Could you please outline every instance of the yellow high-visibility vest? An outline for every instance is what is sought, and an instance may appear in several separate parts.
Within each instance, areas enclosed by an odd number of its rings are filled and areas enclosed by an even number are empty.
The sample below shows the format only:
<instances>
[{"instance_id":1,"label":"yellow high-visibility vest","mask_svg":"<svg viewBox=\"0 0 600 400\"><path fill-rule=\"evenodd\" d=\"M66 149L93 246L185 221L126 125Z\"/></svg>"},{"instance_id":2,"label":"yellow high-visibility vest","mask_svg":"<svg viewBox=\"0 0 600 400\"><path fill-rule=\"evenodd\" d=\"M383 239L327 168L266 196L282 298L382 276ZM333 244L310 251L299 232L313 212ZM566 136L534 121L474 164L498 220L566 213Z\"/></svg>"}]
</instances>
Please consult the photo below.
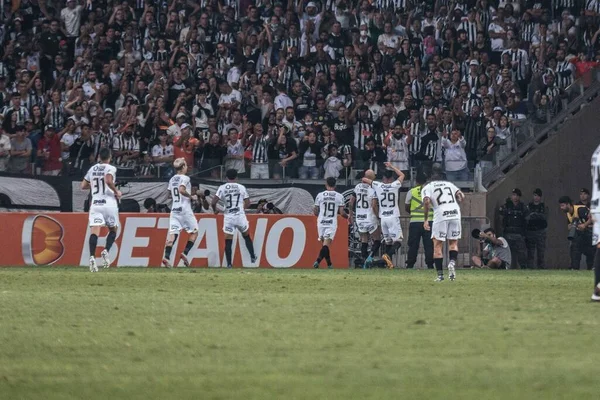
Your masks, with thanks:
<instances>
[{"instance_id":1,"label":"yellow high-visibility vest","mask_svg":"<svg viewBox=\"0 0 600 400\"><path fill-rule=\"evenodd\" d=\"M415 187L410 190L411 195L410 206L410 214L411 218L410 222L424 222L424 213L423 202L421 194L422 186L420 185ZM430 208L428 221L433 221L433 210Z\"/></svg>"}]
</instances>

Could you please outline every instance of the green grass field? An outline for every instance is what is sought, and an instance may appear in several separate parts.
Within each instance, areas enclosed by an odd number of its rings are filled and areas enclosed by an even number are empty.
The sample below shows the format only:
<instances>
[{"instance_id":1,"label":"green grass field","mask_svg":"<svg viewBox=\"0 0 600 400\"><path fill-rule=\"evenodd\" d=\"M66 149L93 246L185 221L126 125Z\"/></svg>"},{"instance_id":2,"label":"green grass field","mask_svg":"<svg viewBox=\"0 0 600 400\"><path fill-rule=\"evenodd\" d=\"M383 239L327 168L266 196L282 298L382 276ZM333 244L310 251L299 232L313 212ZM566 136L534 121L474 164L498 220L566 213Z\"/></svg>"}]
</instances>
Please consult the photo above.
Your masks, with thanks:
<instances>
[{"instance_id":1,"label":"green grass field","mask_svg":"<svg viewBox=\"0 0 600 400\"><path fill-rule=\"evenodd\" d=\"M28 269L0 269L0 399L489 399L598 399L598 349L600 304L590 304L592 272L459 271L457 282L434 283L434 271L260 270L172 270L119 269L92 274L85 269L32 268Z\"/></svg>"}]
</instances>

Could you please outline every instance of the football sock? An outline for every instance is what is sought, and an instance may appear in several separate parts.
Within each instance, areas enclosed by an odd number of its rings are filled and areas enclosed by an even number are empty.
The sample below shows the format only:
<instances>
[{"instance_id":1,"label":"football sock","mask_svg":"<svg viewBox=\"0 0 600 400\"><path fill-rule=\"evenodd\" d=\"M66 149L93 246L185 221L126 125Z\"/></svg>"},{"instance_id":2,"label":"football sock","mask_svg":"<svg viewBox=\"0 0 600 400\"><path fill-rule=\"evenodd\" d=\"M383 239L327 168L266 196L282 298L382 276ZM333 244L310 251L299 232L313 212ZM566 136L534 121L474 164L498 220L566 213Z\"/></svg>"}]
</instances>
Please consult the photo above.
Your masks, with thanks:
<instances>
[{"instance_id":1,"label":"football sock","mask_svg":"<svg viewBox=\"0 0 600 400\"><path fill-rule=\"evenodd\" d=\"M228 267L230 265L232 265L232 239L226 239L225 242L225 253Z\"/></svg>"},{"instance_id":2,"label":"football sock","mask_svg":"<svg viewBox=\"0 0 600 400\"><path fill-rule=\"evenodd\" d=\"M434 261L435 266L438 274L438 276L443 276L443 258L435 258Z\"/></svg>"},{"instance_id":3,"label":"football sock","mask_svg":"<svg viewBox=\"0 0 600 400\"><path fill-rule=\"evenodd\" d=\"M187 255L193 246L194 245L194 241L188 241L186 244L185 248L183 252L183 254L187 256Z\"/></svg>"},{"instance_id":4,"label":"football sock","mask_svg":"<svg viewBox=\"0 0 600 400\"><path fill-rule=\"evenodd\" d=\"M89 246L90 256L96 257L95 256L96 249L98 238L99 237L95 234L91 234L89 238Z\"/></svg>"},{"instance_id":5,"label":"football sock","mask_svg":"<svg viewBox=\"0 0 600 400\"><path fill-rule=\"evenodd\" d=\"M165 247L164 258L168 260L170 259L171 252L172 250L172 246L167 246Z\"/></svg>"},{"instance_id":6,"label":"football sock","mask_svg":"<svg viewBox=\"0 0 600 400\"><path fill-rule=\"evenodd\" d=\"M324 250L324 257L328 266L331 266L331 260L330 256L329 247L327 246L323 246Z\"/></svg>"},{"instance_id":7,"label":"football sock","mask_svg":"<svg viewBox=\"0 0 600 400\"><path fill-rule=\"evenodd\" d=\"M111 248L116 238L116 232L114 231L109 231L106 241L106 245L105 247L106 251L110 251Z\"/></svg>"},{"instance_id":8,"label":"football sock","mask_svg":"<svg viewBox=\"0 0 600 400\"><path fill-rule=\"evenodd\" d=\"M381 245L381 241L380 240L376 240L373 242L373 246L372 246L370 255L373 256L377 255L377 254L379 250Z\"/></svg>"},{"instance_id":9,"label":"football sock","mask_svg":"<svg viewBox=\"0 0 600 400\"><path fill-rule=\"evenodd\" d=\"M394 242L393 244L389 245L388 246L387 244L386 253L390 258L393 257L393 256L401 246L401 243L399 242Z\"/></svg>"},{"instance_id":10,"label":"football sock","mask_svg":"<svg viewBox=\"0 0 600 400\"><path fill-rule=\"evenodd\" d=\"M600 248L597 248L594 260L594 271L595 281L594 283L595 289L599 283L600 285Z\"/></svg>"},{"instance_id":11,"label":"football sock","mask_svg":"<svg viewBox=\"0 0 600 400\"><path fill-rule=\"evenodd\" d=\"M396 242L393 244L394 254L397 253L398 249L400 249L402 245L402 243L400 242Z\"/></svg>"},{"instance_id":12,"label":"football sock","mask_svg":"<svg viewBox=\"0 0 600 400\"><path fill-rule=\"evenodd\" d=\"M254 258L255 256L252 239L251 239L250 235L246 235L248 236L244 236L244 240L248 251L251 257Z\"/></svg>"},{"instance_id":13,"label":"football sock","mask_svg":"<svg viewBox=\"0 0 600 400\"><path fill-rule=\"evenodd\" d=\"M325 258L328 257L329 253L329 249L327 245L323 245L321 249L318 257L316 261L319 263Z\"/></svg>"},{"instance_id":14,"label":"football sock","mask_svg":"<svg viewBox=\"0 0 600 400\"><path fill-rule=\"evenodd\" d=\"M368 243L361 243L361 255L364 261L368 256Z\"/></svg>"},{"instance_id":15,"label":"football sock","mask_svg":"<svg viewBox=\"0 0 600 400\"><path fill-rule=\"evenodd\" d=\"M450 250L449 253L450 262L452 263L456 263L458 255L458 251Z\"/></svg>"}]
</instances>

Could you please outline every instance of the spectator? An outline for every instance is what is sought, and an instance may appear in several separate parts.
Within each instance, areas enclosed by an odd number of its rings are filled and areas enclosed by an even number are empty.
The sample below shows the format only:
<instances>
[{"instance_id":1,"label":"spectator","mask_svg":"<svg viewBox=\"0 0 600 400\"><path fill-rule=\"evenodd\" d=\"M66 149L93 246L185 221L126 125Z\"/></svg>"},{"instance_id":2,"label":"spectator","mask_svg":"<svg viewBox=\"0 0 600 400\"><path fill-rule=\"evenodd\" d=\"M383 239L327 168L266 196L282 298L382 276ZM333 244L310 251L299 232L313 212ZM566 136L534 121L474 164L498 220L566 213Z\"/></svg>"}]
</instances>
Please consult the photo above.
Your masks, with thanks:
<instances>
[{"instance_id":1,"label":"spectator","mask_svg":"<svg viewBox=\"0 0 600 400\"><path fill-rule=\"evenodd\" d=\"M591 204L591 198L589 190L587 188L583 188L580 190L579 197L579 201L576 205L582 205L588 208L590 208Z\"/></svg>"},{"instance_id":2,"label":"spectator","mask_svg":"<svg viewBox=\"0 0 600 400\"><path fill-rule=\"evenodd\" d=\"M312 179L314 180L319 178L320 167L322 162L321 153L323 145L317 141L316 133L311 132L305 135L299 145L299 156L301 160L301 166L299 169L299 175L300 179Z\"/></svg>"},{"instance_id":3,"label":"spectator","mask_svg":"<svg viewBox=\"0 0 600 400\"><path fill-rule=\"evenodd\" d=\"M237 170L239 175L245 174L245 162L244 158L246 138L244 134L240 135L237 129L232 127L228 131L228 139L226 144L227 148L227 154L224 162L225 170L233 169ZM238 111L234 111L234 113L239 113Z\"/></svg>"},{"instance_id":4,"label":"spectator","mask_svg":"<svg viewBox=\"0 0 600 400\"><path fill-rule=\"evenodd\" d=\"M0 172L4 172L7 171L8 164L9 158L10 160L11 142L10 137L6 134L2 128L0 128Z\"/></svg>"},{"instance_id":5,"label":"spectator","mask_svg":"<svg viewBox=\"0 0 600 400\"><path fill-rule=\"evenodd\" d=\"M494 165L495 157L497 151L500 146L505 144L506 141L496 136L496 129L493 127L489 127L487 130L487 136L481 139L478 146L477 150L478 160L481 167L482 175L485 175L488 171L492 169Z\"/></svg>"},{"instance_id":6,"label":"spectator","mask_svg":"<svg viewBox=\"0 0 600 400\"><path fill-rule=\"evenodd\" d=\"M450 135L450 139L448 139L448 135L444 134L441 140L441 145L445 150L445 168L447 180L454 182L461 181L469 181L469 172L467 162L467 156L464 150L466 143L465 139L458 130L453 130Z\"/></svg>"},{"instance_id":7,"label":"spectator","mask_svg":"<svg viewBox=\"0 0 600 400\"><path fill-rule=\"evenodd\" d=\"M24 126L20 125L16 127L16 133L11 142L10 158L9 163L9 171L12 173L31 174L30 161L32 148L31 141L27 138L27 134Z\"/></svg>"},{"instance_id":8,"label":"spectator","mask_svg":"<svg viewBox=\"0 0 600 400\"><path fill-rule=\"evenodd\" d=\"M324 162L323 169L324 167L324 179L332 177L337 179L340 175L340 171L344 169L342 162L338 157L338 148L336 144L330 144L328 147L328 152L329 156Z\"/></svg>"},{"instance_id":9,"label":"spectator","mask_svg":"<svg viewBox=\"0 0 600 400\"><path fill-rule=\"evenodd\" d=\"M574 205L571 199L567 196L562 196L559 200L560 210L566 214L568 222L568 227L569 231L568 238L570 241L571 270L579 270L582 256L585 254L587 269L592 270L595 253L595 248L592 243L592 230L593 220L589 208L584 205Z\"/></svg>"},{"instance_id":10,"label":"spectator","mask_svg":"<svg viewBox=\"0 0 600 400\"><path fill-rule=\"evenodd\" d=\"M194 155L197 148L201 145L198 139L191 135L191 128L189 124L183 123L180 128L181 128L181 134L173 139L173 150L175 159L180 158L184 158L188 167L188 174L193 173L194 159Z\"/></svg>"},{"instance_id":11,"label":"spectator","mask_svg":"<svg viewBox=\"0 0 600 400\"><path fill-rule=\"evenodd\" d=\"M298 150L295 140L288 138L285 133L285 128L281 128L279 132L279 136L273 138L269 147L269 158L272 165L272 173L274 179L290 178L294 176L294 161L298 156Z\"/></svg>"},{"instance_id":12,"label":"spectator","mask_svg":"<svg viewBox=\"0 0 600 400\"><path fill-rule=\"evenodd\" d=\"M388 133L383 142L387 150L387 161L391 163L395 167L403 171L407 176L410 170L409 157L409 147L413 140L412 136L406 135L403 127L397 124L392 132Z\"/></svg>"},{"instance_id":13,"label":"spectator","mask_svg":"<svg viewBox=\"0 0 600 400\"><path fill-rule=\"evenodd\" d=\"M537 261L536 265L538 269L545 269L545 260L546 236L548 213L548 209L542 201L542 190L538 188L533 191L533 200L529 204L527 208L527 230L526 239L527 255L528 259L527 264L533 269L535 259L537 254Z\"/></svg>"},{"instance_id":14,"label":"spectator","mask_svg":"<svg viewBox=\"0 0 600 400\"><path fill-rule=\"evenodd\" d=\"M511 197L507 199L505 205L501 207L499 211L502 218L504 235L510 247L512 264L515 268L520 267L520 269L527 269L527 255L526 251L525 238L528 214L528 210L524 203L520 201L522 194L519 188L515 188L512 192Z\"/></svg>"},{"instance_id":15,"label":"spectator","mask_svg":"<svg viewBox=\"0 0 600 400\"><path fill-rule=\"evenodd\" d=\"M37 156L41 167L42 175L53 176L58 176L60 173L63 167L61 159L61 139L62 133L56 133L55 128L51 125L47 125L44 135L40 140L38 144Z\"/></svg>"},{"instance_id":16,"label":"spectator","mask_svg":"<svg viewBox=\"0 0 600 400\"><path fill-rule=\"evenodd\" d=\"M152 157L154 165L161 171L161 176L166 177L171 174L169 172L170 166L174 159L174 152L173 145L168 143L168 135L166 131L161 131L159 134L159 143L155 145L152 149Z\"/></svg>"},{"instance_id":17,"label":"spectator","mask_svg":"<svg viewBox=\"0 0 600 400\"><path fill-rule=\"evenodd\" d=\"M269 179L269 144L272 138L269 134L267 134L260 123L256 123L253 128L252 133L249 140L249 144L251 153L251 179Z\"/></svg>"}]
</instances>

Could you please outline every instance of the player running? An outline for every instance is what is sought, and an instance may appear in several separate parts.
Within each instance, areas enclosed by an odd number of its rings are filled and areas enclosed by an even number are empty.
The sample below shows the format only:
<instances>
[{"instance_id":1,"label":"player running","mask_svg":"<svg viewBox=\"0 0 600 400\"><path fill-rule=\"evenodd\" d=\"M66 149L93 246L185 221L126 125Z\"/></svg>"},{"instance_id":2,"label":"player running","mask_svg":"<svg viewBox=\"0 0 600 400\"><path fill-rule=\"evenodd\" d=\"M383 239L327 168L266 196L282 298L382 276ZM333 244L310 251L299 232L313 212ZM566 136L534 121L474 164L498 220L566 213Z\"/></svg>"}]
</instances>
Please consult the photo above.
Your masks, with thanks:
<instances>
[{"instance_id":1,"label":"player running","mask_svg":"<svg viewBox=\"0 0 600 400\"><path fill-rule=\"evenodd\" d=\"M237 170L233 169L226 170L227 183L219 187L212 201L212 207L215 214L219 214L216 205L222 199L224 203L224 217L223 230L225 234L225 251L227 263L227 268L232 268L232 249L233 235L236 229L241 232L251 258L251 264L255 264L257 260L255 254L252 240L249 234L249 225L244 211L250 206L249 196L245 187L236 182L237 176Z\"/></svg>"},{"instance_id":2,"label":"player running","mask_svg":"<svg viewBox=\"0 0 600 400\"><path fill-rule=\"evenodd\" d=\"M592 295L591 300L596 302L600 302L600 146L598 146L593 154L591 162L591 174L593 179L591 204L590 206L592 217L594 222L593 229L593 243L596 247L596 253L594 259L594 291Z\"/></svg>"},{"instance_id":3,"label":"player running","mask_svg":"<svg viewBox=\"0 0 600 400\"><path fill-rule=\"evenodd\" d=\"M184 158L178 158L172 163L177 173L170 180L168 184L168 190L172 198L172 202L169 223L169 232L167 236L162 264L167 268L171 268L170 259L173 245L176 241L181 230L185 230L189 234L187 243L181 257L185 267L189 267L189 261L187 256L194 244L198 235L198 224L192 209L192 200L197 200L197 196L191 193L191 185L190 178L186 175L188 167Z\"/></svg>"},{"instance_id":4,"label":"player running","mask_svg":"<svg viewBox=\"0 0 600 400\"><path fill-rule=\"evenodd\" d=\"M377 218L373 210L372 201L375 197L375 193L373 189L370 185L361 182L357 184L350 198L348 220L351 225L355 219L361 242L361 255L364 263L362 268L365 269L373 262L373 257L379 249L381 244L381 232ZM374 171L369 169L363 174L367 179L375 180L375 175ZM369 238L373 238L373 245L370 253L368 252ZM356 205L356 211L353 210Z\"/></svg>"},{"instance_id":5,"label":"player running","mask_svg":"<svg viewBox=\"0 0 600 400\"><path fill-rule=\"evenodd\" d=\"M335 191L336 185L336 179L332 177L326 179L326 190L318 194L315 200L314 213L317 217L318 239L323 243L318 257L313 265L314 269L318 268L322 260L325 259L329 269L333 268L330 256L329 246L334 239L337 228L337 215L339 214L346 219L348 216L344 210L344 202L343 195Z\"/></svg>"},{"instance_id":6,"label":"player running","mask_svg":"<svg viewBox=\"0 0 600 400\"><path fill-rule=\"evenodd\" d=\"M458 241L461 237L461 212L459 204L464 198L464 194L453 183L442 180L432 180L422 188L422 194L425 216L423 225L425 230L431 230L434 247L434 262L437 271L438 277L435 281L440 282L444 280L443 269L443 243L448 239L449 257L450 261L448 267L450 281L455 280L455 267L458 254ZM429 226L428 215L431 206L434 211L432 228Z\"/></svg>"},{"instance_id":7,"label":"player running","mask_svg":"<svg viewBox=\"0 0 600 400\"><path fill-rule=\"evenodd\" d=\"M388 168L383 175L383 183L375 181L366 177L362 179L363 183L373 186L375 197L372 202L373 211L379 214L384 243L384 254L382 258L385 262L388 269L394 268L391 258L401 246L403 238L402 230L400 221L399 200L399 189L402 185L404 178L402 171L397 168L387 161L384 165ZM399 178L394 179L394 172Z\"/></svg>"},{"instance_id":8,"label":"player running","mask_svg":"<svg viewBox=\"0 0 600 400\"><path fill-rule=\"evenodd\" d=\"M100 253L103 260L103 268L108 268L111 263L109 256L109 252L116 238L119 221L118 201L121 197L121 192L115 187L116 177L116 167L110 165L111 159L111 151L107 148L102 148L99 152L100 162L89 169L81 183L82 190L90 190L91 196L89 214L89 224L91 232L89 239L89 249L90 255L89 266L90 272L98 272L95 255L98 238L102 226L108 227L109 231L107 236L105 249Z\"/></svg>"}]
</instances>

